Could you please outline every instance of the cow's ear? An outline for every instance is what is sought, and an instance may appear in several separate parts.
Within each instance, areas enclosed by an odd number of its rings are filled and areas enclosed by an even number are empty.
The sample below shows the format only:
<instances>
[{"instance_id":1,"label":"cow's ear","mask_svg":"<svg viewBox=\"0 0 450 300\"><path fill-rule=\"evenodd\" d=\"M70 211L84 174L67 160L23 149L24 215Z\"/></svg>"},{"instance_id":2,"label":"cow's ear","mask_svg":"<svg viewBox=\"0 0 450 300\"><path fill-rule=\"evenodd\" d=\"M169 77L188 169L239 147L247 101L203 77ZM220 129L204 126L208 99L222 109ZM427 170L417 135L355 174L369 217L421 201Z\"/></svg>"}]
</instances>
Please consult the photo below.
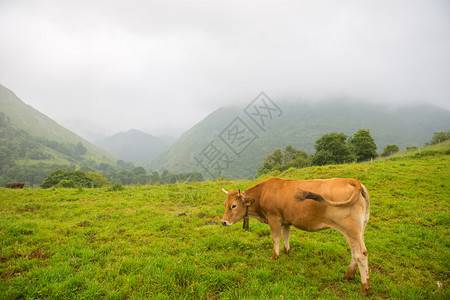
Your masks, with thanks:
<instances>
[{"instance_id":1,"label":"cow's ear","mask_svg":"<svg viewBox=\"0 0 450 300\"><path fill-rule=\"evenodd\" d=\"M253 198L245 197L242 201L243 204L247 206L250 206L254 201L255 203L255 199Z\"/></svg>"}]
</instances>

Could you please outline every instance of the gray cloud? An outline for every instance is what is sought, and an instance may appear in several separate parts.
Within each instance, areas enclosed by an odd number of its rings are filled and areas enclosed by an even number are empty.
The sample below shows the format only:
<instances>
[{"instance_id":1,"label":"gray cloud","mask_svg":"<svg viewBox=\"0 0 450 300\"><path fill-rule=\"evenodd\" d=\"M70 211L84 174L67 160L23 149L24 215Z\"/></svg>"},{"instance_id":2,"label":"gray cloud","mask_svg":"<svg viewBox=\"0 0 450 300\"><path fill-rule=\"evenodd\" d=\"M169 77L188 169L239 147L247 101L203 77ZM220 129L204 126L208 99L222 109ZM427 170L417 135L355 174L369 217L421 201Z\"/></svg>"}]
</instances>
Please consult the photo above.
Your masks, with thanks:
<instances>
[{"instance_id":1,"label":"gray cloud","mask_svg":"<svg viewBox=\"0 0 450 300\"><path fill-rule=\"evenodd\" d=\"M321 99L331 97L346 97L398 105L414 102L426 102L450 109L450 21L450 6L447 1L217 1L40 1L2 0L0 4L0 83L13 90L22 99L37 109L76 131L76 120L83 120L113 132L136 128L158 134L163 133L180 134L216 108L232 104L247 105L262 89L274 99Z\"/></svg>"}]
</instances>

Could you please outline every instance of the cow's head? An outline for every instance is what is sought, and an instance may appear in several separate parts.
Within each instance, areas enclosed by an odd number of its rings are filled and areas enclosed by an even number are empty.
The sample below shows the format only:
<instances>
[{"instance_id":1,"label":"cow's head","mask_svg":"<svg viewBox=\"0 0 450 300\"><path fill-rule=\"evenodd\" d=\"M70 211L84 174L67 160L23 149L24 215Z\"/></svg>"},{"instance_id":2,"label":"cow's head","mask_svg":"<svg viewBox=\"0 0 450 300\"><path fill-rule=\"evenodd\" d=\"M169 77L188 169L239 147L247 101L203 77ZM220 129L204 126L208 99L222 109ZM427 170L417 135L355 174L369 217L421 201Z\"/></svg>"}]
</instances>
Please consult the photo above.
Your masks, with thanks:
<instances>
[{"instance_id":1,"label":"cow's head","mask_svg":"<svg viewBox=\"0 0 450 300\"><path fill-rule=\"evenodd\" d=\"M225 211L224 215L222 219L222 225L226 226L230 226L235 223L243 219L246 214L246 207L250 205L254 200L249 198L244 192L234 190L226 191L222 186L222 191L228 195L224 203L225 207Z\"/></svg>"}]
</instances>

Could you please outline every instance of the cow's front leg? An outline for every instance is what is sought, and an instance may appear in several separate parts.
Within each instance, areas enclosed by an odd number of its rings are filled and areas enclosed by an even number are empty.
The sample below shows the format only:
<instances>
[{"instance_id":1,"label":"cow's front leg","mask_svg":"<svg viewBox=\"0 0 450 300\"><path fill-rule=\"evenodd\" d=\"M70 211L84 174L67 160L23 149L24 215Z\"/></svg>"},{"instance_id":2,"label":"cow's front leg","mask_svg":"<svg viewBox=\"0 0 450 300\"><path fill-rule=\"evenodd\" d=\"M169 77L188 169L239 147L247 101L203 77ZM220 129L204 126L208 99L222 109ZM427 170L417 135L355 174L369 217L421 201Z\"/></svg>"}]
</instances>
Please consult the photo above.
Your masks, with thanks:
<instances>
[{"instance_id":1,"label":"cow's front leg","mask_svg":"<svg viewBox=\"0 0 450 300\"><path fill-rule=\"evenodd\" d=\"M273 242L274 244L272 257L269 259L274 260L278 259L279 255L279 246L281 235L281 221L277 218L269 218L268 220L272 235Z\"/></svg>"},{"instance_id":2,"label":"cow's front leg","mask_svg":"<svg viewBox=\"0 0 450 300\"><path fill-rule=\"evenodd\" d=\"M283 229L282 233L284 242L284 253L288 254L290 250L289 242L290 230L290 225L283 225Z\"/></svg>"}]
</instances>

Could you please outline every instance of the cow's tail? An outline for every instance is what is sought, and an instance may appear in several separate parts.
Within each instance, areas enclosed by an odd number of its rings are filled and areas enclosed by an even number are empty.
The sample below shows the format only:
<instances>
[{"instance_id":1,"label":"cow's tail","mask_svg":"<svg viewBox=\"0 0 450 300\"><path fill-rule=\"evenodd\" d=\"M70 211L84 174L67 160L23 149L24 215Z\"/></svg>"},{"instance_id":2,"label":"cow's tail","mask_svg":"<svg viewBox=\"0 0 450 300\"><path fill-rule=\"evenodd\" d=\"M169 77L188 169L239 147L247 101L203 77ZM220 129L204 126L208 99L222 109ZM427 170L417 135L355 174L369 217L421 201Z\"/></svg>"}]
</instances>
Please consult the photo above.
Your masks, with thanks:
<instances>
[{"instance_id":1,"label":"cow's tail","mask_svg":"<svg viewBox=\"0 0 450 300\"><path fill-rule=\"evenodd\" d=\"M352 205L360 196L361 195L364 197L365 190L363 189L361 183L357 180L353 180L352 184L355 188L355 189L351 196L347 201L341 202L336 202L328 200L324 198L320 195L315 193L299 189L295 195L295 198L302 201L307 199L311 199L331 206L340 207L344 207Z\"/></svg>"},{"instance_id":2,"label":"cow's tail","mask_svg":"<svg viewBox=\"0 0 450 300\"><path fill-rule=\"evenodd\" d=\"M361 195L362 195L365 201L366 206L364 216L364 229L367 224L369 219L370 209L370 205L369 194L365 186L363 184L362 186Z\"/></svg>"}]
</instances>

